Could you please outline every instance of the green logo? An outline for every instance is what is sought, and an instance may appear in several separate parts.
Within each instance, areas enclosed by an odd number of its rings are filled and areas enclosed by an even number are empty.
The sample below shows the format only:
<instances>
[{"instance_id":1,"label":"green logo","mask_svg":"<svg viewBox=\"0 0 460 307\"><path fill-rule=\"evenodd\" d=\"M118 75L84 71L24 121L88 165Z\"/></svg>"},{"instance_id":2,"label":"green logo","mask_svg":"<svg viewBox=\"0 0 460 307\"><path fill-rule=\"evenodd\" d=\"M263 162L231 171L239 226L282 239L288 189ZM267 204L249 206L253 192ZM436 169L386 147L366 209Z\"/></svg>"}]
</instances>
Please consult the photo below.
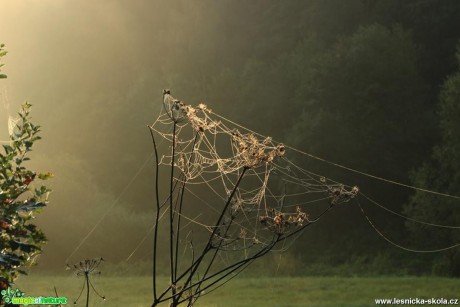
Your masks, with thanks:
<instances>
[{"instance_id":1,"label":"green logo","mask_svg":"<svg viewBox=\"0 0 460 307\"><path fill-rule=\"evenodd\" d=\"M39 305L57 305L61 304L63 305L67 304L67 297L45 297L41 296L37 297L28 296L24 296L24 293L17 289L13 290L9 286L7 290L1 290L1 294L4 301L6 303L14 305L20 305L27 306L32 304Z\"/></svg>"},{"instance_id":2,"label":"green logo","mask_svg":"<svg viewBox=\"0 0 460 307\"><path fill-rule=\"evenodd\" d=\"M7 290L2 290L1 293L3 300L7 303L11 304L14 298L20 298L24 297L24 293L23 293L18 289L14 290L9 287L8 288Z\"/></svg>"}]
</instances>

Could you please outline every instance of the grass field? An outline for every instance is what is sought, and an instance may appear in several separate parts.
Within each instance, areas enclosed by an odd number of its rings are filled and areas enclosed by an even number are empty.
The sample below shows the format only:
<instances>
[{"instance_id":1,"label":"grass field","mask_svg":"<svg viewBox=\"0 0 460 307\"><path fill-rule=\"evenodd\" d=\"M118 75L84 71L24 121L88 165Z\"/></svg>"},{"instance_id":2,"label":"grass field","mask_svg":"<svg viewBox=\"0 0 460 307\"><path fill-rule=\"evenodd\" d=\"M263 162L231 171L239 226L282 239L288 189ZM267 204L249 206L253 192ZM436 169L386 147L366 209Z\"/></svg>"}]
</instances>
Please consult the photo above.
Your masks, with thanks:
<instances>
[{"instance_id":1,"label":"grass field","mask_svg":"<svg viewBox=\"0 0 460 307\"><path fill-rule=\"evenodd\" d=\"M201 298L196 305L201 307L276 306L322 306L327 307L376 306L374 298L460 298L460 279L437 278L427 277L365 277L346 278L338 277L313 277L297 278L281 277L273 278L269 277L253 278L242 277L233 280L223 287L208 295ZM95 296L91 297L92 302L89 306L108 306L112 307L125 306L150 306L152 299L151 277L146 276L136 277L124 277L102 276L96 278L94 284L108 299L104 302ZM16 282L16 287L30 296L54 296L53 285L57 287L59 295L68 297L68 305L72 305L83 284L83 279L72 276L50 276L42 275L41 277L33 276L23 276ZM84 294L77 305L85 306ZM166 284L167 279L160 279L161 283Z\"/></svg>"}]
</instances>

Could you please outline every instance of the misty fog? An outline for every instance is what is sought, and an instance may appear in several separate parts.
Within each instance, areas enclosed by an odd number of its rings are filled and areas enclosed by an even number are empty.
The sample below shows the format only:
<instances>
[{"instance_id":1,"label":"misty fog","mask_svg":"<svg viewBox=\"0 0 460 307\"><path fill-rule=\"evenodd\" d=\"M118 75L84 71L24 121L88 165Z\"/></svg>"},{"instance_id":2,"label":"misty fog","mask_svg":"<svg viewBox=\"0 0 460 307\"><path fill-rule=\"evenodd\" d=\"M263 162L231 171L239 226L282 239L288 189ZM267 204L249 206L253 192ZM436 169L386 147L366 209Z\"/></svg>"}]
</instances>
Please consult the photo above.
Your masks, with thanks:
<instances>
[{"instance_id":1,"label":"misty fog","mask_svg":"<svg viewBox=\"0 0 460 307\"><path fill-rule=\"evenodd\" d=\"M170 88L175 97L193 105L203 102L217 112L263 134L339 163L387 178L410 183L412 173L431 156L433 147L442 139L438 121L436 103L445 78L457 70L455 47L459 38L457 11L420 5L403 5L396 1L374 4L369 1L293 1L285 5L275 1L185 1L70 1L48 0L9 1L1 0L0 5L0 43L5 43L8 55L2 59L5 64L1 71L9 76L0 82L0 140L8 139L7 118L16 114L24 100L33 104L32 119L42 127L42 138L32 153L30 166L39 171L52 171L56 177L51 181L50 205L37 217L37 224L43 229L49 240L39 261L39 268L62 270L66 260L71 262L86 257L103 257L114 263L125 261L149 230L153 222L154 203L152 146L147 126L153 122L162 107L162 89ZM318 257L313 252L304 257L338 265L362 254L371 255L387 251L388 246L372 232L356 207L342 207L332 214L328 222L306 234L298 250L308 250L308 244L318 244ZM401 211L409 196L410 192L298 156L293 156L297 163L352 185L356 184L394 210ZM371 213L392 235L404 228L404 224L372 209ZM129 260L133 262L151 259L151 236ZM433 12L433 18L416 19L427 12ZM74 254L75 248L92 232ZM445 30L443 21L451 27Z\"/></svg>"}]
</instances>

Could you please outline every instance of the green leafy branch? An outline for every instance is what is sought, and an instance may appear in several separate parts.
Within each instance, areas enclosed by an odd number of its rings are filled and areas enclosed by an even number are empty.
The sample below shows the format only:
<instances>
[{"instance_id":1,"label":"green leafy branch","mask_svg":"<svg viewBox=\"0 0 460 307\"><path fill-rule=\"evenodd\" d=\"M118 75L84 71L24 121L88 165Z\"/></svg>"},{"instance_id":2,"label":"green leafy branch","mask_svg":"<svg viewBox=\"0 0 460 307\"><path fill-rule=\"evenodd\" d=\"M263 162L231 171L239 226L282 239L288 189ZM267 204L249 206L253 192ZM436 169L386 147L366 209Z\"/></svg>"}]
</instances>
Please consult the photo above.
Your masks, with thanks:
<instances>
[{"instance_id":1,"label":"green leafy branch","mask_svg":"<svg viewBox=\"0 0 460 307\"><path fill-rule=\"evenodd\" d=\"M44 233L30 222L40 210L47 205L50 189L41 182L54 176L50 173L37 174L23 165L29 159L28 155L32 150L34 143L42 138L38 135L41 127L30 122L30 113L31 105L26 102L22 106L19 116L19 120L10 138L12 143L2 146L4 151L0 153L0 282L0 289L6 289L21 274L26 274L25 268L34 264L36 256L40 253L46 241Z\"/></svg>"}]
</instances>

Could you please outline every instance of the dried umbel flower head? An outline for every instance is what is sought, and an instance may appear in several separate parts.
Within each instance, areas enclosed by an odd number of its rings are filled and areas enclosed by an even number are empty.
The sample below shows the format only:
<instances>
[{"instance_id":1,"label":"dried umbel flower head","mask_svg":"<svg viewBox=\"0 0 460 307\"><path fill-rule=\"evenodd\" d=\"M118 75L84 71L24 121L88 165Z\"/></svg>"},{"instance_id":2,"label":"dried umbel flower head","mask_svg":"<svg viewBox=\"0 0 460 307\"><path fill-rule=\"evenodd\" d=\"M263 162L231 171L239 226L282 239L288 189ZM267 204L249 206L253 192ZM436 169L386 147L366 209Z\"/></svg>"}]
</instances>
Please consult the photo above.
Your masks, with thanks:
<instances>
[{"instance_id":1,"label":"dried umbel flower head","mask_svg":"<svg viewBox=\"0 0 460 307\"><path fill-rule=\"evenodd\" d=\"M208 107L206 104L202 103L200 103L197 108L202 111L205 111L212 112L210 108L209 110Z\"/></svg>"},{"instance_id":2,"label":"dried umbel flower head","mask_svg":"<svg viewBox=\"0 0 460 307\"><path fill-rule=\"evenodd\" d=\"M350 201L352 199L356 196L359 191L359 188L355 185L352 189L348 190L343 186L345 185L340 185L336 186L328 187L329 193L331 197L331 204L333 205Z\"/></svg>"},{"instance_id":3,"label":"dried umbel flower head","mask_svg":"<svg viewBox=\"0 0 460 307\"><path fill-rule=\"evenodd\" d=\"M259 141L255 135L251 133L247 134L242 134L237 131L231 133L234 148L237 153L236 157L242 160L242 162L246 168L256 168L260 166L264 165L273 161L276 156L280 157L285 155L286 150L284 144L279 144L276 146L271 145L272 143L272 138L268 137L260 141Z\"/></svg>"},{"instance_id":4,"label":"dried umbel flower head","mask_svg":"<svg viewBox=\"0 0 460 307\"><path fill-rule=\"evenodd\" d=\"M182 104L182 109L185 116L195 131L202 132L208 130L215 129L222 123L219 121L215 121L210 119L206 114L206 112L210 113L211 111L207 106L203 104L199 104L198 107L193 107L189 105Z\"/></svg>"},{"instance_id":5,"label":"dried umbel flower head","mask_svg":"<svg viewBox=\"0 0 460 307\"><path fill-rule=\"evenodd\" d=\"M67 264L67 270L73 269L76 276L84 276L84 281L83 286L79 295L77 299L74 301L74 305L76 305L82 294L86 286L87 293L87 304L88 304L90 289L89 287L101 298L105 301L106 297L100 294L95 288L90 279L91 275L100 275L101 273L98 268L98 267L104 259L101 256L100 258L86 259L83 260L78 263L74 264L73 267Z\"/></svg>"},{"instance_id":6,"label":"dried umbel flower head","mask_svg":"<svg viewBox=\"0 0 460 307\"><path fill-rule=\"evenodd\" d=\"M76 264L73 265L73 267L67 264L67 270L73 269L75 274L78 276L94 274L98 274L102 273L98 270L98 267L102 261L104 261L105 260L101 257L102 258L86 259L85 259Z\"/></svg>"},{"instance_id":7,"label":"dried umbel flower head","mask_svg":"<svg viewBox=\"0 0 460 307\"><path fill-rule=\"evenodd\" d=\"M296 226L303 226L303 225L305 221L309 222L309 215L306 213L301 211L301 209L298 205L296 208L296 213L292 215L290 215L288 220L290 224L292 224Z\"/></svg>"},{"instance_id":8,"label":"dried umbel flower head","mask_svg":"<svg viewBox=\"0 0 460 307\"><path fill-rule=\"evenodd\" d=\"M303 212L298 205L295 213L285 213L273 210L271 211L269 215L259 217L259 221L264 227L273 232L277 234L281 234L286 233L295 228L303 226L305 222L309 222L307 213Z\"/></svg>"},{"instance_id":9,"label":"dried umbel flower head","mask_svg":"<svg viewBox=\"0 0 460 307\"><path fill-rule=\"evenodd\" d=\"M279 156L284 156L286 152L286 149L284 144L278 144L276 147L276 154Z\"/></svg>"},{"instance_id":10,"label":"dried umbel flower head","mask_svg":"<svg viewBox=\"0 0 460 307\"><path fill-rule=\"evenodd\" d=\"M178 122L183 118L185 114L184 103L177 99L171 96L170 91L169 89L165 89L164 91L163 89L163 105L165 112L169 115L170 119L177 123Z\"/></svg>"},{"instance_id":11,"label":"dried umbel flower head","mask_svg":"<svg viewBox=\"0 0 460 307\"><path fill-rule=\"evenodd\" d=\"M277 226L281 226L283 223L283 214L279 213L278 214L277 213L273 219L274 224L279 225Z\"/></svg>"}]
</instances>

